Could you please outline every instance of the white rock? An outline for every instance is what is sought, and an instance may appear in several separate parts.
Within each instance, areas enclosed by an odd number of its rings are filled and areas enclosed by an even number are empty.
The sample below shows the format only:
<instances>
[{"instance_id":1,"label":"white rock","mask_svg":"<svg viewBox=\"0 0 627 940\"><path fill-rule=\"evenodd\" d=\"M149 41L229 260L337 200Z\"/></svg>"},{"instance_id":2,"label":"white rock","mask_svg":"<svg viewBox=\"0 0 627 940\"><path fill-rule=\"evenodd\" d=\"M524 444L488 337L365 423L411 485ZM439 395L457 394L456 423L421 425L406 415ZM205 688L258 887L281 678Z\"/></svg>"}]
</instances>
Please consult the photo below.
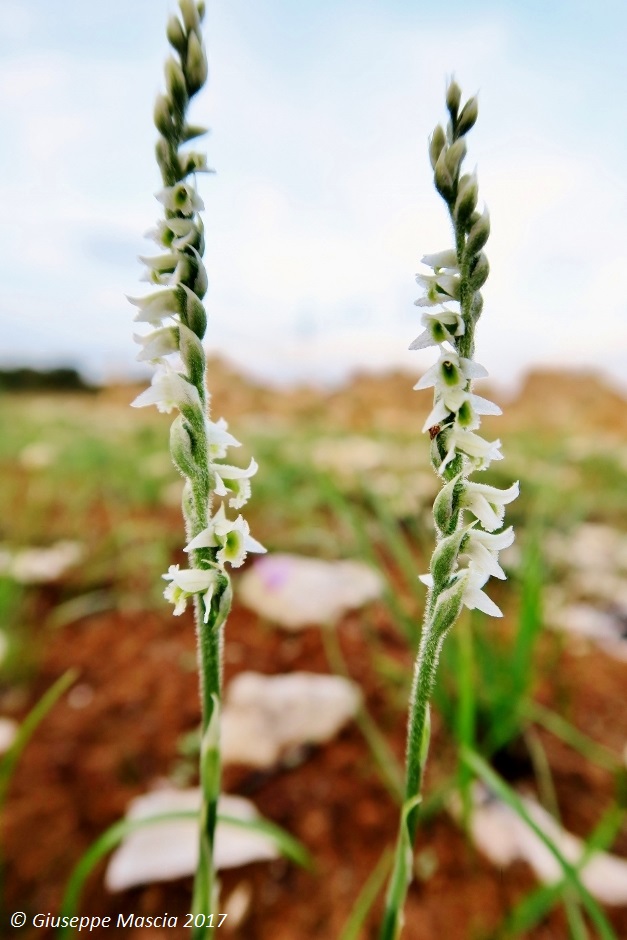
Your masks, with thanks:
<instances>
[{"instance_id":1,"label":"white rock","mask_svg":"<svg viewBox=\"0 0 627 940\"><path fill-rule=\"evenodd\" d=\"M482 785L476 785L473 792L474 809L471 820L471 836L478 849L498 866L506 866L518 859L528 862L541 882L549 884L562 880L563 874L558 862L540 839L510 807L492 795ZM622 905L627 903L627 860L604 852L596 852L580 871L581 880L590 893L601 902L608 905ZM563 829L550 814L531 798L521 797L525 808L533 820L552 841L571 864L577 865L585 849L584 843Z\"/></svg>"},{"instance_id":2,"label":"white rock","mask_svg":"<svg viewBox=\"0 0 627 940\"><path fill-rule=\"evenodd\" d=\"M57 449L53 444L42 441L32 443L23 448L18 457L19 464L28 469L43 469L51 465L57 457Z\"/></svg>"},{"instance_id":3,"label":"white rock","mask_svg":"<svg viewBox=\"0 0 627 940\"><path fill-rule=\"evenodd\" d=\"M303 744L318 744L330 740L357 712L361 699L357 685L344 677L297 672L284 675L268 676L252 672L243 672L234 678L227 688L222 716L222 755L224 763L240 763L261 768L274 766L286 751Z\"/></svg>"},{"instance_id":4,"label":"white rock","mask_svg":"<svg viewBox=\"0 0 627 940\"><path fill-rule=\"evenodd\" d=\"M198 859L199 826L196 820L181 820L146 825L127 836L112 856L106 871L105 883L108 891L117 892L141 884L172 880L192 875L196 870ZM237 867L257 861L276 859L279 854L274 842L265 835L235 825L219 822L216 830L215 863L218 869ZM128 806L126 820L136 820L167 813L186 811L200 811L200 792L198 788L179 790L159 789L134 799ZM241 797L221 795L218 807L219 814L251 821L259 817L254 805Z\"/></svg>"},{"instance_id":5,"label":"white rock","mask_svg":"<svg viewBox=\"0 0 627 940\"><path fill-rule=\"evenodd\" d=\"M0 717L0 755L8 751L16 737L19 725L15 721L6 717Z\"/></svg>"},{"instance_id":6,"label":"white rock","mask_svg":"<svg viewBox=\"0 0 627 940\"><path fill-rule=\"evenodd\" d=\"M580 637L584 637L592 641L608 655L616 659L627 661L627 639L623 636L624 624L620 618L612 613L600 610L590 604L582 603L575 603L554 610L548 620L549 626Z\"/></svg>"},{"instance_id":7,"label":"white rock","mask_svg":"<svg viewBox=\"0 0 627 940\"><path fill-rule=\"evenodd\" d=\"M288 629L297 630L310 624L327 624L337 621L348 609L357 608L380 596L383 590L383 583L379 574L369 566L357 561L329 561L286 554L274 554L265 557L255 563L241 578L239 584L239 596L244 604L262 616Z\"/></svg>"},{"instance_id":8,"label":"white rock","mask_svg":"<svg viewBox=\"0 0 627 940\"><path fill-rule=\"evenodd\" d=\"M53 582L63 575L67 570L77 564L83 556L83 548L80 543L72 541L60 541L47 548L28 548L17 551L13 554L7 573L15 580L24 584Z\"/></svg>"}]
</instances>

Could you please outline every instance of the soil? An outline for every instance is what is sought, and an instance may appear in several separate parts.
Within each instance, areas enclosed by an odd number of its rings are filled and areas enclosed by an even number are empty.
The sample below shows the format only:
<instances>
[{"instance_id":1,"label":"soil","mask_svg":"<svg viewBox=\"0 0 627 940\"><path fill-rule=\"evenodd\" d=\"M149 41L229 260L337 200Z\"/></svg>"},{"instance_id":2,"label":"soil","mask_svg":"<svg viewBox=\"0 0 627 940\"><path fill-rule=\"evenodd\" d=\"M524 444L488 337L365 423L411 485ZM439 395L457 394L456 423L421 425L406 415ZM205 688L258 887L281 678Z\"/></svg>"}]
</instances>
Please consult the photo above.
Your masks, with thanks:
<instances>
[{"instance_id":1,"label":"soil","mask_svg":"<svg viewBox=\"0 0 627 940\"><path fill-rule=\"evenodd\" d=\"M24 752L12 782L5 817L6 897L8 910L25 910L28 914L56 912L71 868L85 850L106 827L122 817L130 799L173 770L179 738L199 721L197 686L193 670L194 637L191 619L175 618L162 614L104 612L68 625L46 637L45 653L32 694L33 702L70 665L80 668L76 686L51 711ZM256 864L222 874L224 900L242 883L250 894L246 916L237 928L224 933L242 940L314 940L337 937L356 897L395 831L398 811L376 773L370 754L357 728L351 724L335 741L292 757L288 765L262 774L242 767L226 768L225 790L252 798L262 814L298 837L313 854L317 869L311 873L285 861ZM521 862L499 872L472 849L459 827L443 811L420 829L417 850L426 870L424 878L411 887L406 913L405 940L467 940L502 936L497 929L506 914L535 884L531 871ZM621 702L627 666L590 651L584 658L562 654L558 685L549 694L570 702L572 718L582 730L618 751L627 736L627 714L614 703ZM228 623L225 680L247 667L269 674L294 670L329 672L319 630L314 627L296 635L285 635L236 605ZM584 836L612 801L612 778L548 735L541 733L553 772L564 825ZM103 889L103 863L88 881L80 910L95 915L178 913L179 927L149 930L151 937L189 937L181 925L190 903L191 879L142 887L112 896ZM371 711L401 760L404 747L404 721L384 697L360 614L347 615L339 627L340 642L354 678L360 682ZM404 644L386 620L385 610L374 608L374 630L386 653L409 669L411 660ZM431 769L427 782L427 797L453 762L436 716L434 722ZM559 908L527 936L539 940L566 938L569 931ZM618 937L627 937L627 908L608 912ZM14 935L26 940L53 936L52 930L25 928ZM149 928L119 928L117 936L132 936ZM627 838L620 837L613 850L627 856ZM364 936L376 938L376 911ZM539 691L547 703L549 689Z\"/></svg>"}]
</instances>

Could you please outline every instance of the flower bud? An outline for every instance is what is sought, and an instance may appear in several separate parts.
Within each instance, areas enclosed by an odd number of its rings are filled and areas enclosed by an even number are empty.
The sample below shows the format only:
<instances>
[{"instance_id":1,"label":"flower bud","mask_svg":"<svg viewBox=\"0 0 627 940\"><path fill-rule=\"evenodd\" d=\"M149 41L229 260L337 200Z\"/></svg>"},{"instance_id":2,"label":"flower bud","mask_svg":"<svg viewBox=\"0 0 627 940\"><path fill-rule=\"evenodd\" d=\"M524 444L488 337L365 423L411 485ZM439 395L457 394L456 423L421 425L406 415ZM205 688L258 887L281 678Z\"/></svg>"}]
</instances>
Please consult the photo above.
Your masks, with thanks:
<instances>
[{"instance_id":1,"label":"flower bud","mask_svg":"<svg viewBox=\"0 0 627 940\"><path fill-rule=\"evenodd\" d=\"M181 55L184 53L186 45L186 38L181 24L178 18L174 16L171 16L168 21L166 32L168 40L174 49Z\"/></svg>"},{"instance_id":2,"label":"flower bud","mask_svg":"<svg viewBox=\"0 0 627 940\"><path fill-rule=\"evenodd\" d=\"M183 324L179 328L179 348L181 356L186 367L189 381L198 387L202 387L204 379L205 361L205 355L203 347L196 333Z\"/></svg>"},{"instance_id":3,"label":"flower bud","mask_svg":"<svg viewBox=\"0 0 627 940\"><path fill-rule=\"evenodd\" d=\"M187 50L187 55L185 65L185 71L188 89L190 96L194 95L205 83L208 75L208 68L206 56L196 30L190 33Z\"/></svg>"},{"instance_id":4,"label":"flower bud","mask_svg":"<svg viewBox=\"0 0 627 940\"><path fill-rule=\"evenodd\" d=\"M207 318L205 309L199 297L187 285L182 283L177 289L181 310L181 317L183 321L195 335L202 339L205 333L207 324Z\"/></svg>"},{"instance_id":5,"label":"flower bud","mask_svg":"<svg viewBox=\"0 0 627 940\"><path fill-rule=\"evenodd\" d=\"M453 179L446 163L446 148L443 148L440 153L435 166L434 177L435 187L442 197L448 202L451 198L453 194Z\"/></svg>"},{"instance_id":6,"label":"flower bud","mask_svg":"<svg viewBox=\"0 0 627 940\"><path fill-rule=\"evenodd\" d=\"M472 257L479 253L486 243L489 237L490 231L489 211L485 208L483 213L471 226L466 244L465 250L467 257ZM471 223L473 218L471 215Z\"/></svg>"},{"instance_id":7,"label":"flower bud","mask_svg":"<svg viewBox=\"0 0 627 940\"><path fill-rule=\"evenodd\" d=\"M200 22L199 14L194 0L179 0L179 4L184 24L187 31L189 33L199 28Z\"/></svg>"},{"instance_id":8,"label":"flower bud","mask_svg":"<svg viewBox=\"0 0 627 940\"><path fill-rule=\"evenodd\" d=\"M156 99L153 116L155 125L160 133L167 138L172 134L172 127L171 104L168 98L164 95L159 94Z\"/></svg>"},{"instance_id":9,"label":"flower bud","mask_svg":"<svg viewBox=\"0 0 627 940\"><path fill-rule=\"evenodd\" d=\"M457 222L463 224L467 222L475 209L478 197L478 186L475 174L471 176L462 178L457 198L454 209L454 215Z\"/></svg>"},{"instance_id":10,"label":"flower bud","mask_svg":"<svg viewBox=\"0 0 627 940\"><path fill-rule=\"evenodd\" d=\"M174 58L168 57L165 66L165 74L167 90L175 107L182 112L186 107L188 100L188 95L184 75L180 65Z\"/></svg>"},{"instance_id":11,"label":"flower bud","mask_svg":"<svg viewBox=\"0 0 627 940\"><path fill-rule=\"evenodd\" d=\"M446 105L453 121L456 120L461 100L461 89L455 80L451 79L446 92Z\"/></svg>"},{"instance_id":12,"label":"flower bud","mask_svg":"<svg viewBox=\"0 0 627 940\"><path fill-rule=\"evenodd\" d=\"M458 517L458 494L455 489L456 485L461 492L462 487L459 483L459 476L455 476L454 478L444 485L437 495L433 505L434 520L439 531L443 536L450 535L455 529Z\"/></svg>"},{"instance_id":13,"label":"flower bud","mask_svg":"<svg viewBox=\"0 0 627 940\"><path fill-rule=\"evenodd\" d=\"M457 131L460 136L465 134L475 125L478 115L478 103L476 97L472 97L467 102L461 112L457 126Z\"/></svg>"},{"instance_id":14,"label":"flower bud","mask_svg":"<svg viewBox=\"0 0 627 940\"><path fill-rule=\"evenodd\" d=\"M472 290L478 290L483 286L487 279L489 274L489 264L488 259L484 252L480 252L472 266L470 272L469 283Z\"/></svg>"},{"instance_id":15,"label":"flower bud","mask_svg":"<svg viewBox=\"0 0 627 940\"><path fill-rule=\"evenodd\" d=\"M431 560L430 569L436 591L440 586L445 586L455 570L462 540L466 534L466 528L457 531L447 537L440 540L434 552Z\"/></svg>"},{"instance_id":16,"label":"flower bud","mask_svg":"<svg viewBox=\"0 0 627 940\"><path fill-rule=\"evenodd\" d=\"M466 154L467 150L466 145L463 139L458 139L449 147L445 155L445 159L446 165L452 177L456 177L459 171L460 166Z\"/></svg>"},{"instance_id":17,"label":"flower bud","mask_svg":"<svg viewBox=\"0 0 627 940\"><path fill-rule=\"evenodd\" d=\"M204 20L206 9L204 0L198 0L197 7L199 18L201 22Z\"/></svg>"},{"instance_id":18,"label":"flower bud","mask_svg":"<svg viewBox=\"0 0 627 940\"><path fill-rule=\"evenodd\" d=\"M452 586L448 588L439 595L431 619L431 628L437 637L443 637L452 626L458 617L462 607L464 594L468 577L467 572L463 572L457 579Z\"/></svg>"},{"instance_id":19,"label":"flower bud","mask_svg":"<svg viewBox=\"0 0 627 940\"><path fill-rule=\"evenodd\" d=\"M195 260L195 270L191 286L194 293L201 299L205 296L208 288L208 279L206 269L202 260L197 250L190 246Z\"/></svg>"},{"instance_id":20,"label":"flower bud","mask_svg":"<svg viewBox=\"0 0 627 940\"><path fill-rule=\"evenodd\" d=\"M171 426L170 433L170 448L172 460L181 474L189 478L195 477L198 471L193 456L193 446L190 426L183 415L179 414L174 420Z\"/></svg>"},{"instance_id":21,"label":"flower bud","mask_svg":"<svg viewBox=\"0 0 627 940\"><path fill-rule=\"evenodd\" d=\"M445 146L446 142L446 138L445 133L441 125L437 125L429 142L429 149L430 161L433 169L435 169L436 164L441 152Z\"/></svg>"}]
</instances>

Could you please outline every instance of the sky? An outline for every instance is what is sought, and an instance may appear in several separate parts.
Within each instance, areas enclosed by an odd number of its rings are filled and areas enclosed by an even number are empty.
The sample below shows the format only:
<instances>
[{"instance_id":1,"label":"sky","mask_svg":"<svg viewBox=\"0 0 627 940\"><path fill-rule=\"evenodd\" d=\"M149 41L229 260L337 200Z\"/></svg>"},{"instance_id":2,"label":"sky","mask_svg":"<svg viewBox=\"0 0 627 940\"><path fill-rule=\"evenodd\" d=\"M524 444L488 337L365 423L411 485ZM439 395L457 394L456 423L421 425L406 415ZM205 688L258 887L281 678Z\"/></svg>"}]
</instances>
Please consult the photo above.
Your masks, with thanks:
<instances>
[{"instance_id":1,"label":"sky","mask_svg":"<svg viewBox=\"0 0 627 940\"><path fill-rule=\"evenodd\" d=\"M433 362L434 350L410 352L407 347L421 331L416 280L421 257L452 244L446 207L434 191L426 144L435 124L444 119L446 77L454 73L465 95L479 94L479 121L468 137L468 168L477 167L481 201L489 207L493 232L486 248L491 266L475 354L499 384L514 385L526 369L540 366L595 369L627 390L627 292L624 287L627 252L627 124L625 120L627 7L622 0L518 0L430 3L414 0L208 0L205 33L210 69L209 83L194 103L192 118L212 128L202 144L216 173L202 178L209 278L207 346L267 381L338 380L353 370L397 367L421 372ZM137 373L133 312L124 295L143 293L137 256L155 251L143 236L159 216L152 110L155 95L162 89L166 18L176 4L162 0L63 0L0 0L0 235L0 365L73 365L99 381Z\"/></svg>"}]
</instances>

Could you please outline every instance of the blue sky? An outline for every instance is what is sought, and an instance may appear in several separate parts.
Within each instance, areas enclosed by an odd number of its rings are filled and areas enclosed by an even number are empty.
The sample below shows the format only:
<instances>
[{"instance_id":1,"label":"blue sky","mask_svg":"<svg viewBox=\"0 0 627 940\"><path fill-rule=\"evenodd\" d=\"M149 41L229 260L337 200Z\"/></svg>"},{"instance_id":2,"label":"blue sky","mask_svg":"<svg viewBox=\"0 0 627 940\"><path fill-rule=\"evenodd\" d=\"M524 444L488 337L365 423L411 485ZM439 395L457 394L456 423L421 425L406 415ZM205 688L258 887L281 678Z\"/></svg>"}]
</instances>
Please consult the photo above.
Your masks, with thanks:
<instances>
[{"instance_id":1,"label":"blue sky","mask_svg":"<svg viewBox=\"0 0 627 940\"><path fill-rule=\"evenodd\" d=\"M201 182L206 208L209 325L207 345L266 378L338 378L351 368L396 366L425 369L433 353L406 350L420 330L414 279L422 255L447 247L450 237L444 205L433 191L425 141L442 114L445 77L453 71L467 95L479 91L480 121L469 137L469 166L478 166L481 197L491 210L492 236L487 248L492 268L477 338L477 356L497 380L507 384L533 364L598 368L627 387L627 294L622 285L627 247L627 132L625 128L627 6L617 0L593 2L411 3L401 0L269 0L263 3L209 0L206 31L211 83L195 104L195 118L213 128L205 144L216 174ZM153 155L152 102L161 87L165 20L174 5L163 0L100 3L0 0L0 182L3 288L0 294L1 363L75 364L101 378L135 371L132 312L123 295L140 293L138 254L151 252L142 236L160 213L153 195L160 183Z\"/></svg>"}]
</instances>

